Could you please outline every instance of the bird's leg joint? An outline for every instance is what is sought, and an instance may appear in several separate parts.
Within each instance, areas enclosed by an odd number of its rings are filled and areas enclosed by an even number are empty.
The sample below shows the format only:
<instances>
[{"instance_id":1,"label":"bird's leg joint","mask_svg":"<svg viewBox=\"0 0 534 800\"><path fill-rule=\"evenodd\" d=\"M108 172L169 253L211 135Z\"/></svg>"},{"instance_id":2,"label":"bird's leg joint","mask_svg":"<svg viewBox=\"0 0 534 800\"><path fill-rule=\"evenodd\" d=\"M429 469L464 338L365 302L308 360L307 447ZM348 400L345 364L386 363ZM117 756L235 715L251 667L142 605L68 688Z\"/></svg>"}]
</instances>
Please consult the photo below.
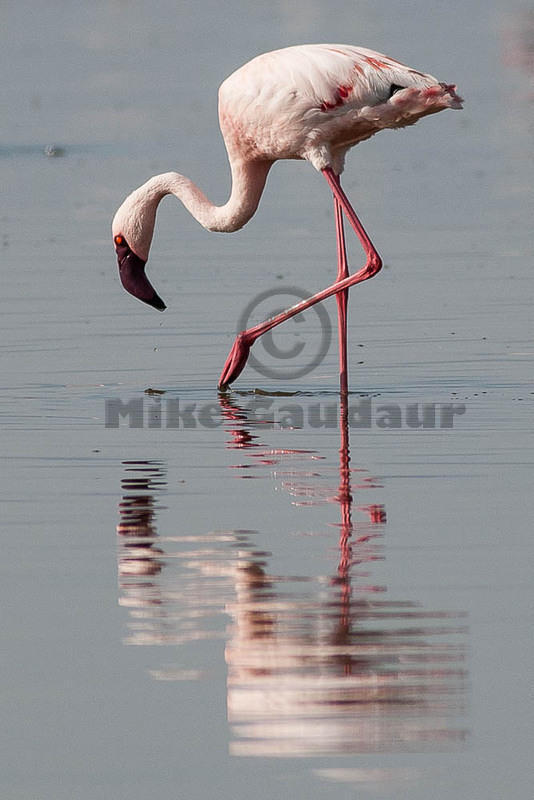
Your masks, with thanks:
<instances>
[{"instance_id":1,"label":"bird's leg joint","mask_svg":"<svg viewBox=\"0 0 534 800\"><path fill-rule=\"evenodd\" d=\"M369 278L377 274L381 269L383 265L383 261L377 251L372 251L368 253L366 266L365 268Z\"/></svg>"}]
</instances>

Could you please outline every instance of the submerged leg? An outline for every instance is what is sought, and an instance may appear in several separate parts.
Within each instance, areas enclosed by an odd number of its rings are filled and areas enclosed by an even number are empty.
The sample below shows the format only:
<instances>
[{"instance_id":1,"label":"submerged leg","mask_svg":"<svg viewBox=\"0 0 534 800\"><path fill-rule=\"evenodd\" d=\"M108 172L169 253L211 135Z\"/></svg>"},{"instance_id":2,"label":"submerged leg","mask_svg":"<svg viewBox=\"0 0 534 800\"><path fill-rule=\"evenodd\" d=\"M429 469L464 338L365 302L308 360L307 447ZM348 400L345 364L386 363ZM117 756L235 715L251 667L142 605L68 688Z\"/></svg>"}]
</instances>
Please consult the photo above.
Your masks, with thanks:
<instances>
[{"instance_id":1,"label":"submerged leg","mask_svg":"<svg viewBox=\"0 0 534 800\"><path fill-rule=\"evenodd\" d=\"M338 251L338 278L334 284L272 318L238 334L225 364L219 380L219 388L224 389L231 383L235 381L244 368L251 347L258 337L290 318L333 295L343 293L351 286L373 277L381 269L382 261L341 187L339 178L329 166L322 171L333 192L335 201L336 227L339 248L341 244L342 229L337 228L342 215L337 211L338 205L358 237L367 257L365 266L353 275L349 275L346 269L346 277L340 278L340 272L346 268L346 256L344 258L344 267ZM346 326L346 298L343 316L343 326ZM346 377L346 350L344 357ZM346 344L346 333L343 338ZM342 248L344 252L344 236Z\"/></svg>"}]
</instances>

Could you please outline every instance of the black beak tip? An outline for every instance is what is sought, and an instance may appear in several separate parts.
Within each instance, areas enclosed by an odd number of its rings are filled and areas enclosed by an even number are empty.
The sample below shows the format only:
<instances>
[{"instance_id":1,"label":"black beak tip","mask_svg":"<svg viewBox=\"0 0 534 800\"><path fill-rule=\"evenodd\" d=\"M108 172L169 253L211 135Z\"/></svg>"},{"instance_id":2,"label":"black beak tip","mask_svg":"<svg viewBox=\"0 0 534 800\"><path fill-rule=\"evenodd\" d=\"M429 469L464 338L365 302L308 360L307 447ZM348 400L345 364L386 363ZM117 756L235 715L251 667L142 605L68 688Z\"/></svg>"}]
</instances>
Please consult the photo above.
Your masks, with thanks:
<instances>
[{"instance_id":1,"label":"black beak tip","mask_svg":"<svg viewBox=\"0 0 534 800\"><path fill-rule=\"evenodd\" d=\"M150 301L146 301L157 310L162 312L166 310L167 306L159 296L155 293L153 297Z\"/></svg>"}]
</instances>

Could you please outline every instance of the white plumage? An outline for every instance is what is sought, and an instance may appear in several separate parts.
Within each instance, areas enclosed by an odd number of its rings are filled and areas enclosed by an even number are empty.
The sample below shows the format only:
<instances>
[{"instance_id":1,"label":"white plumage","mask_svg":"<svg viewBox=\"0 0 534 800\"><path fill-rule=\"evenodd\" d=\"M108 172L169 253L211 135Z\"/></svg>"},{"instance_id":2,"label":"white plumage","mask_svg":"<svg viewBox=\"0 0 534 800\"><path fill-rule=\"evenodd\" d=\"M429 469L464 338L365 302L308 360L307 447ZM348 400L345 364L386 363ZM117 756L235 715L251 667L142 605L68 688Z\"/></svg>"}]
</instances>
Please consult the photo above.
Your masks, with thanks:
<instances>
[{"instance_id":1,"label":"white plumage","mask_svg":"<svg viewBox=\"0 0 534 800\"><path fill-rule=\"evenodd\" d=\"M354 46L321 44L291 47L258 56L239 69L223 82L219 91L219 109L221 128L230 152L246 153L248 157L269 159L306 158L319 170L329 165L335 167L338 174L342 171L342 159L347 149L385 127L398 127L413 123L421 116L450 106L457 107L458 100L431 75L421 73L375 51ZM389 94L391 84L412 90L390 101ZM441 89L429 96L422 91L433 86Z\"/></svg>"}]
</instances>

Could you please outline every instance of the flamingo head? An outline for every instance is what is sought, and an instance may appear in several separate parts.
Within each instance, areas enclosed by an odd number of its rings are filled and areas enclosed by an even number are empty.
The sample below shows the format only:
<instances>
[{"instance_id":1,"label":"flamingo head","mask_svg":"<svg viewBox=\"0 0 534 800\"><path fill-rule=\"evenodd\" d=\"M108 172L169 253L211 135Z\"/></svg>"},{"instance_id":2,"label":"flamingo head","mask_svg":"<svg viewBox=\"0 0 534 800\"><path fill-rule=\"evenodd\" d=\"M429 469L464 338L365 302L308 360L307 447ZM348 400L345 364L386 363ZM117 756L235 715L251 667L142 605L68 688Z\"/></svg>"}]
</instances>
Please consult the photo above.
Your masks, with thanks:
<instances>
[{"instance_id":1,"label":"flamingo head","mask_svg":"<svg viewBox=\"0 0 534 800\"><path fill-rule=\"evenodd\" d=\"M157 293L145 274L146 261L145 261L135 254L122 234L118 234L114 236L114 243L118 261L119 275L122 284L125 289L136 298L152 306L158 310L163 311L166 309L166 305Z\"/></svg>"},{"instance_id":2,"label":"flamingo head","mask_svg":"<svg viewBox=\"0 0 534 800\"><path fill-rule=\"evenodd\" d=\"M157 204L147 202L141 187L126 198L113 219L112 228L113 241L118 261L119 275L122 285L130 294L160 311L164 311L166 306L150 282L145 272L155 221L155 217Z\"/></svg>"}]
</instances>

